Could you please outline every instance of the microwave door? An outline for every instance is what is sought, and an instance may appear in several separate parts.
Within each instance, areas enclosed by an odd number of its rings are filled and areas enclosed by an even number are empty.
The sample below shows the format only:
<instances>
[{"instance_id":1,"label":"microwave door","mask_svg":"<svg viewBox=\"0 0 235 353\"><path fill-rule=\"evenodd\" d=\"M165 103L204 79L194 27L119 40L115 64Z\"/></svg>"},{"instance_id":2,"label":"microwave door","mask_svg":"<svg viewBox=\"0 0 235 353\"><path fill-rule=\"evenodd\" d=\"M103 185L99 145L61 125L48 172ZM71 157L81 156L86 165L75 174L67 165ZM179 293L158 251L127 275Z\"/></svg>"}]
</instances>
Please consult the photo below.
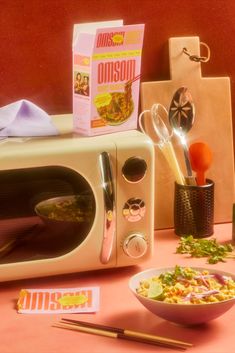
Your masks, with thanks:
<instances>
[{"instance_id":1,"label":"microwave door","mask_svg":"<svg viewBox=\"0 0 235 353\"><path fill-rule=\"evenodd\" d=\"M101 251L100 258L101 263L106 264L109 262L111 256L115 235L116 214L115 205L115 196L114 191L113 176L112 171L109 154L106 152L102 152L99 157L100 168L101 174L101 184L103 189L104 207L104 221L103 236L102 247Z\"/></svg>"}]
</instances>

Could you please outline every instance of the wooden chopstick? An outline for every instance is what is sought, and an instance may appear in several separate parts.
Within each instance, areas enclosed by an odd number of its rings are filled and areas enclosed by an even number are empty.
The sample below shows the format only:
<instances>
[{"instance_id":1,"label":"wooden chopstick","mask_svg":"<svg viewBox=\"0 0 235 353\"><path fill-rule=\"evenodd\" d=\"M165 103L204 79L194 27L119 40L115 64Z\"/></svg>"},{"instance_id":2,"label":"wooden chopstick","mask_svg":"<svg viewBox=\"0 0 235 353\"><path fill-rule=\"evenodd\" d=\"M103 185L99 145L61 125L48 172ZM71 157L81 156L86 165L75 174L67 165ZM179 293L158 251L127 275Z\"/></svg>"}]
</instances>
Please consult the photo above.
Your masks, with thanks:
<instances>
[{"instance_id":1,"label":"wooden chopstick","mask_svg":"<svg viewBox=\"0 0 235 353\"><path fill-rule=\"evenodd\" d=\"M143 332L135 331L128 330L120 328L108 326L94 323L81 321L77 320L62 318L63 321L83 326L100 329L106 330L112 332L121 333L126 334L131 336L142 337L140 338L146 337L150 338L153 340L160 340L163 342L169 343L169 342L183 345L187 347L191 347L192 345L193 344L189 343L183 341L175 340L168 338L163 337L154 335L150 335Z\"/></svg>"},{"instance_id":2,"label":"wooden chopstick","mask_svg":"<svg viewBox=\"0 0 235 353\"><path fill-rule=\"evenodd\" d=\"M116 338L123 339L131 341L133 341L141 343L145 343L159 346L177 349L182 349L184 350L188 347L182 346L184 345L177 344L153 341L152 340L136 337L127 336L127 335L121 333L117 333L109 331L92 328L84 326L59 322L52 325L54 327L66 329L75 331L79 331L85 333L89 333L97 335L99 335L111 338Z\"/></svg>"},{"instance_id":3,"label":"wooden chopstick","mask_svg":"<svg viewBox=\"0 0 235 353\"><path fill-rule=\"evenodd\" d=\"M104 335L115 338L121 338L140 342L145 343L156 345L167 346L172 348L176 348L185 349L193 346L190 343L154 335L147 334L143 332L128 330L120 328L103 325L94 323L62 318L62 320L59 324L61 327L69 329L75 329L75 326L80 331L92 333L97 334ZM84 329L89 329L89 331L85 331ZM95 330L95 332L91 332L90 330ZM96 333L98 329L99 333ZM114 336L109 334L115 334Z\"/></svg>"}]
</instances>

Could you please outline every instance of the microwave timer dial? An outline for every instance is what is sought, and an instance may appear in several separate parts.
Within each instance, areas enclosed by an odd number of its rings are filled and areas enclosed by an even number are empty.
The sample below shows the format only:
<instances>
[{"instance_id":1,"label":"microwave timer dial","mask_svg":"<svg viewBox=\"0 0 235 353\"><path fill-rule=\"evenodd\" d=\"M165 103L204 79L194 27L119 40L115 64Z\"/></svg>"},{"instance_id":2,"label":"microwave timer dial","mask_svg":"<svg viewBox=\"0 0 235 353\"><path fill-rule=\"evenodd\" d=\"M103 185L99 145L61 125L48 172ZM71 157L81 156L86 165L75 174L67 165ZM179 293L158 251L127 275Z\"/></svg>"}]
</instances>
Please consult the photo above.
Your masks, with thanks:
<instances>
[{"instance_id":1,"label":"microwave timer dial","mask_svg":"<svg viewBox=\"0 0 235 353\"><path fill-rule=\"evenodd\" d=\"M146 161L142 158L137 156L133 156L133 157L128 158L125 162L122 168L122 175L127 182L132 183L137 183L141 181L145 176L147 171L147 165Z\"/></svg>"},{"instance_id":2,"label":"microwave timer dial","mask_svg":"<svg viewBox=\"0 0 235 353\"><path fill-rule=\"evenodd\" d=\"M125 253L125 254L132 258L139 258L145 255L145 254L147 250L148 246L147 242L145 238L142 234L138 233L133 233L128 236L125 239L123 243L123 249Z\"/></svg>"}]
</instances>

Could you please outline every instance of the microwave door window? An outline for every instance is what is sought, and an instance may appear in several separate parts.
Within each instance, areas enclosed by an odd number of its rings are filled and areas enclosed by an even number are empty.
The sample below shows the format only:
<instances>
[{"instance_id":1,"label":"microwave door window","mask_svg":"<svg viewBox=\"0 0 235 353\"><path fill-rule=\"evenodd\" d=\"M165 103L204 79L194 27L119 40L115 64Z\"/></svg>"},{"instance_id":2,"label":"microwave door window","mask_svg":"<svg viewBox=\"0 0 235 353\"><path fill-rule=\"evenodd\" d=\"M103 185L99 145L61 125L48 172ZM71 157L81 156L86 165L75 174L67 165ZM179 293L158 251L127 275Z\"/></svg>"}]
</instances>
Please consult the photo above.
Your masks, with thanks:
<instances>
[{"instance_id":1,"label":"microwave door window","mask_svg":"<svg viewBox=\"0 0 235 353\"><path fill-rule=\"evenodd\" d=\"M85 240L89 233L94 221L96 209L94 194L88 182L78 173L68 168L62 167L49 166L49 167L30 168L6 171L0 171L0 204L5 206L1 207L0 216L0 263L9 263L57 257L67 253L77 247Z\"/></svg>"}]
</instances>

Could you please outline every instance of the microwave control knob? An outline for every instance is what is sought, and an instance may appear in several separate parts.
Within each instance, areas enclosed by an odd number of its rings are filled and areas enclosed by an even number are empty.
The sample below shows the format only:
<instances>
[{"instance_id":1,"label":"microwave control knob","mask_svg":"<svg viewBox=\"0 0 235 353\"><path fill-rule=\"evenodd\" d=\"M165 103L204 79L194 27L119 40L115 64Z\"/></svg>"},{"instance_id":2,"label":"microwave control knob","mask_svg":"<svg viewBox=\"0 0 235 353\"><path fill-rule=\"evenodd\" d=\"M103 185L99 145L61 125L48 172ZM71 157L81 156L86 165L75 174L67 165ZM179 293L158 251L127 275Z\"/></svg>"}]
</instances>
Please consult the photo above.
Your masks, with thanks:
<instances>
[{"instance_id":1,"label":"microwave control knob","mask_svg":"<svg viewBox=\"0 0 235 353\"><path fill-rule=\"evenodd\" d=\"M138 198L130 198L125 204L123 208L123 216L130 222L136 222L140 220L144 217L146 209L144 201Z\"/></svg>"},{"instance_id":2,"label":"microwave control knob","mask_svg":"<svg viewBox=\"0 0 235 353\"><path fill-rule=\"evenodd\" d=\"M132 258L138 258L142 257L146 253L148 246L147 242L143 235L139 233L133 233L126 237L123 243L123 249L125 253L125 254Z\"/></svg>"}]
</instances>

